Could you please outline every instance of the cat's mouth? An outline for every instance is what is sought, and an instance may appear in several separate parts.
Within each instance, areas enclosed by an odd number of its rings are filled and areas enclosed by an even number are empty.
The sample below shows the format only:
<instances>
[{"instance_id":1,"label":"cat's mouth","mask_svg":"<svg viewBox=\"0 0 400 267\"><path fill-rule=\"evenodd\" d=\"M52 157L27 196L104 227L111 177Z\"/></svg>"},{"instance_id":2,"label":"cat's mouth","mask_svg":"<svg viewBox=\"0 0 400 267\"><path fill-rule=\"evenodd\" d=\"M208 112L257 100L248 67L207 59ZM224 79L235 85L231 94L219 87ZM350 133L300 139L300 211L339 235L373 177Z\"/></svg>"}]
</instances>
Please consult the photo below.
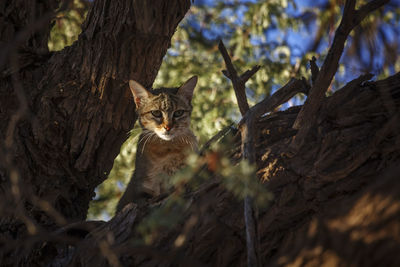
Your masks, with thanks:
<instances>
[{"instance_id":1,"label":"cat's mouth","mask_svg":"<svg viewBox=\"0 0 400 267\"><path fill-rule=\"evenodd\" d=\"M168 131L162 132L158 131L157 133L156 131L157 136L164 140L168 141L172 140L175 136L176 135L170 132L166 132Z\"/></svg>"}]
</instances>

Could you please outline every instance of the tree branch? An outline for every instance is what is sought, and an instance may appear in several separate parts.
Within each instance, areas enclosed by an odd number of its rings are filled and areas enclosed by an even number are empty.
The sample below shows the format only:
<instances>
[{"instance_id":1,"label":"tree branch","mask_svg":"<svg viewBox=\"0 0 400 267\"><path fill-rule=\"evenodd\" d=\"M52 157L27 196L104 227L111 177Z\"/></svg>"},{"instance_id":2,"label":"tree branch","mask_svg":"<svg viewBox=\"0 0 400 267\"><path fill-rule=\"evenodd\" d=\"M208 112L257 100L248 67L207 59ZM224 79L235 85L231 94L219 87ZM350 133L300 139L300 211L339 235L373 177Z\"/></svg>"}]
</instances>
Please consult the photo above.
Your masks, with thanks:
<instances>
[{"instance_id":1,"label":"tree branch","mask_svg":"<svg viewBox=\"0 0 400 267\"><path fill-rule=\"evenodd\" d=\"M248 266L260 266L258 229L257 224L257 212L254 206L253 200L250 196L246 196L244 200L244 214L246 229L247 259ZM223 72L232 82L235 93L240 111L243 117L250 110L245 92L245 82L259 70L260 66L256 66L244 73L239 78L225 47L221 39L218 46L224 60L228 71ZM242 141L242 152L243 158L248 160L250 164L255 163L254 140L253 141L254 132L252 118L251 117L242 124L240 128Z\"/></svg>"},{"instance_id":2,"label":"tree branch","mask_svg":"<svg viewBox=\"0 0 400 267\"><path fill-rule=\"evenodd\" d=\"M133 203L130 203L109 222L101 224L87 235L83 241L79 243L73 255L71 262L71 266L122 266L119 261L119 257L114 248L122 244L126 240L127 240L132 231L132 227L136 220L138 212L137 205Z\"/></svg>"},{"instance_id":3,"label":"tree branch","mask_svg":"<svg viewBox=\"0 0 400 267\"><path fill-rule=\"evenodd\" d=\"M272 111L280 105L288 101L294 96L299 93L303 93L307 95L309 90L310 86L304 78L298 79L292 78L288 83L278 90L272 95L266 98L251 108L245 115L242 119L239 125L244 124L247 119L248 121L251 116L255 123L259 117L267 113Z\"/></svg>"},{"instance_id":4,"label":"tree branch","mask_svg":"<svg viewBox=\"0 0 400 267\"><path fill-rule=\"evenodd\" d=\"M221 39L218 46L218 47L224 59L226 66L227 70L223 71L224 75L232 81L240 112L243 116L249 109L247 99L245 92L245 82L253 75L259 70L260 66L255 66L250 70L248 70L239 77L232 63L229 55Z\"/></svg>"},{"instance_id":5,"label":"tree branch","mask_svg":"<svg viewBox=\"0 0 400 267\"><path fill-rule=\"evenodd\" d=\"M318 76L312 86L310 94L298 115L296 120L293 125L293 129L299 129L290 146L289 150L295 153L302 145L310 129L316 122L317 113L321 106L326 92L329 87L338 67L339 61L344 49L344 45L347 38L352 29L359 24L364 17L371 12L382 6L389 1L387 0L375 0L370 2L362 7L357 12L355 9L355 0L348 0L345 4L342 19L339 26L336 31L333 43L322 66Z\"/></svg>"},{"instance_id":6,"label":"tree branch","mask_svg":"<svg viewBox=\"0 0 400 267\"><path fill-rule=\"evenodd\" d=\"M358 10L356 12L355 22L357 26L369 13L370 13L381 7L385 4L389 3L391 1L389 0L374 0L370 2L369 2L363 6Z\"/></svg>"},{"instance_id":7,"label":"tree branch","mask_svg":"<svg viewBox=\"0 0 400 267\"><path fill-rule=\"evenodd\" d=\"M272 96L266 98L251 108L248 107L247 99L245 93L245 82L253 75L257 72L260 66L256 66L242 74L239 78L224 45L221 40L218 45L225 62L228 71L223 71L225 76L231 79L236 95L239 107L243 117L239 124L239 128L241 132L242 144L242 157L252 163L256 163L254 144L255 123L259 118L262 115L273 110L281 104L286 102L291 98L298 93L308 94L310 87L304 78L300 80L293 78L283 87L275 92ZM244 202L245 217L248 260L248 266L260 266L259 251L256 215L256 211L253 207L253 200L247 196Z\"/></svg>"},{"instance_id":8,"label":"tree branch","mask_svg":"<svg viewBox=\"0 0 400 267\"><path fill-rule=\"evenodd\" d=\"M217 133L203 145L199 152L199 153L202 157L206 151L211 145L219 140L228 134L233 128L233 123L232 123L221 130Z\"/></svg>"},{"instance_id":9,"label":"tree branch","mask_svg":"<svg viewBox=\"0 0 400 267\"><path fill-rule=\"evenodd\" d=\"M312 60L310 60L310 67L312 75L311 80L312 80L312 84L314 84L317 78L319 73L319 69L316 63L316 59L313 55Z\"/></svg>"}]
</instances>

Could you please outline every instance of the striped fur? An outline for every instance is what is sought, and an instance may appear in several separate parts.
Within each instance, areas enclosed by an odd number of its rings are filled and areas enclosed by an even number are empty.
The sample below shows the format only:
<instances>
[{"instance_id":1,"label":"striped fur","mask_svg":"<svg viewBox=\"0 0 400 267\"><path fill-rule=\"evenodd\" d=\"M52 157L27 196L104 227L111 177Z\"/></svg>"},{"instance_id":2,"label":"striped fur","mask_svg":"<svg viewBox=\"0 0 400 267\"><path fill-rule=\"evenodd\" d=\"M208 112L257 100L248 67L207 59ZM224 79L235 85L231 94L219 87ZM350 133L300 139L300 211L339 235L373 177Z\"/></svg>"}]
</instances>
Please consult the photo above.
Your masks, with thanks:
<instances>
[{"instance_id":1,"label":"striped fur","mask_svg":"<svg viewBox=\"0 0 400 267\"><path fill-rule=\"evenodd\" d=\"M135 81L130 81L130 87L136 104L139 117L139 122L142 129L142 133L139 138L134 173L123 196L121 198L117 206L117 211L121 210L125 205L131 202L141 203L150 198L155 197L167 191L167 179L184 165L188 152L193 151L197 151L197 141L195 136L190 129L190 117L192 109L191 100L195 86L197 82L197 78L195 75L179 88L162 88L154 90L148 90Z\"/></svg>"}]
</instances>

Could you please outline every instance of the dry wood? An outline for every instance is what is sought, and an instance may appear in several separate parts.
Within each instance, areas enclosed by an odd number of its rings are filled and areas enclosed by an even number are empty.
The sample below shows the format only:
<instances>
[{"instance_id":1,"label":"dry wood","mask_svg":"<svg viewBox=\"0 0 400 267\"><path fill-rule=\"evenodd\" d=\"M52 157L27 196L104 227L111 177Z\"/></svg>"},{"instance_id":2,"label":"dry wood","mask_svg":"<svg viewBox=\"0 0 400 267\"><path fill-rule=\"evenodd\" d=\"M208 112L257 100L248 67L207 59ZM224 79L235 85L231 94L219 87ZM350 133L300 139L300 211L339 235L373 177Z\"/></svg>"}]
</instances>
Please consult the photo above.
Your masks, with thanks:
<instances>
[{"instance_id":1,"label":"dry wood","mask_svg":"<svg viewBox=\"0 0 400 267\"><path fill-rule=\"evenodd\" d=\"M309 131L315 124L318 111L323 103L324 96L337 70L340 58L343 52L345 42L352 29L356 26L371 12L389 2L389 0L374 0L366 4L358 10L355 10L355 0L347 0L345 5L341 22L336 31L332 45L330 48L318 75L310 90L310 93L293 126L294 129L299 129L299 130L292 142L289 149L292 153L296 153L301 146L302 146Z\"/></svg>"},{"instance_id":2,"label":"dry wood","mask_svg":"<svg viewBox=\"0 0 400 267\"><path fill-rule=\"evenodd\" d=\"M137 206L132 203L128 205L109 222L101 225L89 233L86 237L77 247L77 252L71 262L71 266L94 266L105 267L107 266L118 267L122 266L119 261L119 257L113 248L117 247L126 240L127 240L132 231L133 225L137 217Z\"/></svg>"},{"instance_id":3,"label":"dry wood","mask_svg":"<svg viewBox=\"0 0 400 267\"><path fill-rule=\"evenodd\" d=\"M253 107L249 109L245 93L245 83L260 67L256 66L242 74L239 78L222 41L220 41L219 48L226 64L227 70L223 72L232 82L236 94L238 105L243 117L239 125L242 140L241 144L242 156L252 164L256 162L254 145L255 143L255 124L262 115L272 111L280 105L286 102L298 93L302 93L307 94L310 87L303 77L301 80L293 78L284 86L278 90L271 96L267 97ZM257 232L256 211L252 206L254 206L253 201L250 197L246 197L244 203L246 230L246 235L248 243L248 266L259 266L260 262L258 259L258 236Z\"/></svg>"},{"instance_id":4,"label":"dry wood","mask_svg":"<svg viewBox=\"0 0 400 267\"><path fill-rule=\"evenodd\" d=\"M240 112L241 112L242 116L249 110L249 106L247 100L245 92L245 84L249 78L253 75L259 70L260 66L256 65L250 70L248 70L239 77L236 70L233 65L231 61L230 57L221 39L218 46L218 47L224 59L226 66L227 70L223 72L225 76L231 80L233 85Z\"/></svg>"},{"instance_id":5,"label":"dry wood","mask_svg":"<svg viewBox=\"0 0 400 267\"><path fill-rule=\"evenodd\" d=\"M54 223L58 214L45 212L48 202L67 219L83 219L94 188L104 177L104 170L110 170L113 156L126 136L125 132L133 123L133 107L129 98L124 98L126 77L136 76L147 85L151 83L168 43L165 31L170 34L187 9L190 1L153 1L167 5L174 10L167 21L155 26L160 30L156 35L147 34L151 12L145 12L143 20L138 17L138 31L121 31L125 26L134 28L135 19L120 22L126 12L131 13L131 1L97 1L98 5L92 9L80 41L45 64L35 69L37 75L32 75L28 69L15 68L25 77L23 91L29 98L28 107L35 115L37 122L28 119L18 124L13 137L11 160L0 163L0 192L18 191L17 183L8 185L3 178L15 169L24 174L24 182L31 183L40 201L27 198L26 210L11 205L7 197L1 194L0 211L8 211L0 220L0 263L6 266L67 266L74 252L74 260L85 266L120 265L131 266L134 260L145 266L156 266L172 264L188 266L183 258L208 266L243 266L246 262L243 210L226 188L214 183L190 194L188 218L193 214L202 219L190 226L182 246L177 248L175 242L182 229L182 225L161 233L144 260L139 259L142 252L131 248L132 224L140 217L132 210L99 227L83 241L58 239L54 236L43 236L46 227L60 227ZM248 222L249 233L259 230L260 256L266 266L319 266L332 264L343 266L400 266L399 226L400 216L400 186L398 182L400 159L399 115L400 101L400 73L383 81L365 83L369 76L360 77L326 99L315 119L318 128L297 154L290 158L281 156L296 131L291 128L299 111L298 107L260 117L273 109L285 98L308 87L298 80L287 83L287 94L280 90L263 103L249 110L242 131L255 133L251 138L243 140L243 152L249 153L246 157L257 156L259 174L275 197L268 210L259 210L258 225ZM9 119L17 110L18 97L13 93L11 81L2 81L3 97L0 135L4 140ZM356 22L381 5L381 1L371 1L356 12L352 18ZM153 61L142 67L133 56L137 50L149 52ZM34 34L28 44L47 44L47 34ZM7 16L32 14L28 12L9 12L0 28L14 19ZM30 227L41 232L24 239ZM19 1L20 9L25 11L30 2ZM239 77L243 81L249 78L254 71L249 71ZM73 63L84 60L82 73ZM115 22L107 23L112 14L120 14ZM92 51L88 51L86 42L93 42ZM53 243L66 243L64 250ZM158 37L163 47L153 45ZM346 10L355 9L348 4L355 2L347 1ZM15 162L11 169L6 166L8 162ZM255 213L249 213L245 217L252 219ZM200 205L201 201L209 203L204 207ZM317 76L315 87L322 75ZM9 216L11 209L18 211ZM135 36L125 38L134 32ZM116 73L117 66L122 72ZM112 244L122 245L116 248Z\"/></svg>"},{"instance_id":6,"label":"dry wood","mask_svg":"<svg viewBox=\"0 0 400 267\"><path fill-rule=\"evenodd\" d=\"M281 88L276 91L273 95L267 97L260 102L251 108L244 116L239 125L243 124L247 120L251 120L255 122L263 115L269 112L273 111L282 104L286 102L299 93L303 93L303 94L307 95L310 87L304 78L298 79L292 78L288 83Z\"/></svg>"},{"instance_id":7,"label":"dry wood","mask_svg":"<svg viewBox=\"0 0 400 267\"><path fill-rule=\"evenodd\" d=\"M311 80L312 80L312 84L314 84L316 80L319 73L319 69L316 63L316 59L313 55L312 60L310 60L310 67L312 75Z\"/></svg>"},{"instance_id":8,"label":"dry wood","mask_svg":"<svg viewBox=\"0 0 400 267\"><path fill-rule=\"evenodd\" d=\"M253 267L261 266L259 247L259 241L257 225L257 211L253 199L249 196L245 196L244 203L244 214L246 229L247 259L247 265ZM240 111L243 117L249 110L249 106L245 92L245 82L259 70L260 66L256 66L242 74L239 78L237 72L233 65L226 49L221 39L218 46L224 59L227 69L224 73L232 82L235 93ZM250 118L243 123L240 127L242 143L241 147L243 158L251 164L255 164L254 139L254 132L252 118Z\"/></svg>"}]
</instances>

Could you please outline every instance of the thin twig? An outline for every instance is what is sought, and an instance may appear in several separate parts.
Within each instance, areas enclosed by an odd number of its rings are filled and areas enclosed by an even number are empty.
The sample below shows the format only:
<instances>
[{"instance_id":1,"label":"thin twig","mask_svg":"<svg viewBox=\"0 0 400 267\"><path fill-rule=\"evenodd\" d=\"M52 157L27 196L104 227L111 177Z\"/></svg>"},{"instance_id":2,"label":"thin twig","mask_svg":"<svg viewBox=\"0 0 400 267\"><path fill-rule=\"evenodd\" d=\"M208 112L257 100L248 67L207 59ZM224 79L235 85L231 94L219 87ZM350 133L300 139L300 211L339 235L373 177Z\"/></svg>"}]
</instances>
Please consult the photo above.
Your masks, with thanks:
<instances>
[{"instance_id":1,"label":"thin twig","mask_svg":"<svg viewBox=\"0 0 400 267\"><path fill-rule=\"evenodd\" d=\"M312 60L310 60L310 67L312 75L311 77L312 83L313 84L314 84L317 78L319 73L319 69L316 63L316 59L313 55Z\"/></svg>"},{"instance_id":2,"label":"thin twig","mask_svg":"<svg viewBox=\"0 0 400 267\"><path fill-rule=\"evenodd\" d=\"M203 156L205 152L211 145L219 140L228 134L229 131L232 130L233 124L234 123L232 123L221 130L205 143L200 150L199 155Z\"/></svg>"}]
</instances>

